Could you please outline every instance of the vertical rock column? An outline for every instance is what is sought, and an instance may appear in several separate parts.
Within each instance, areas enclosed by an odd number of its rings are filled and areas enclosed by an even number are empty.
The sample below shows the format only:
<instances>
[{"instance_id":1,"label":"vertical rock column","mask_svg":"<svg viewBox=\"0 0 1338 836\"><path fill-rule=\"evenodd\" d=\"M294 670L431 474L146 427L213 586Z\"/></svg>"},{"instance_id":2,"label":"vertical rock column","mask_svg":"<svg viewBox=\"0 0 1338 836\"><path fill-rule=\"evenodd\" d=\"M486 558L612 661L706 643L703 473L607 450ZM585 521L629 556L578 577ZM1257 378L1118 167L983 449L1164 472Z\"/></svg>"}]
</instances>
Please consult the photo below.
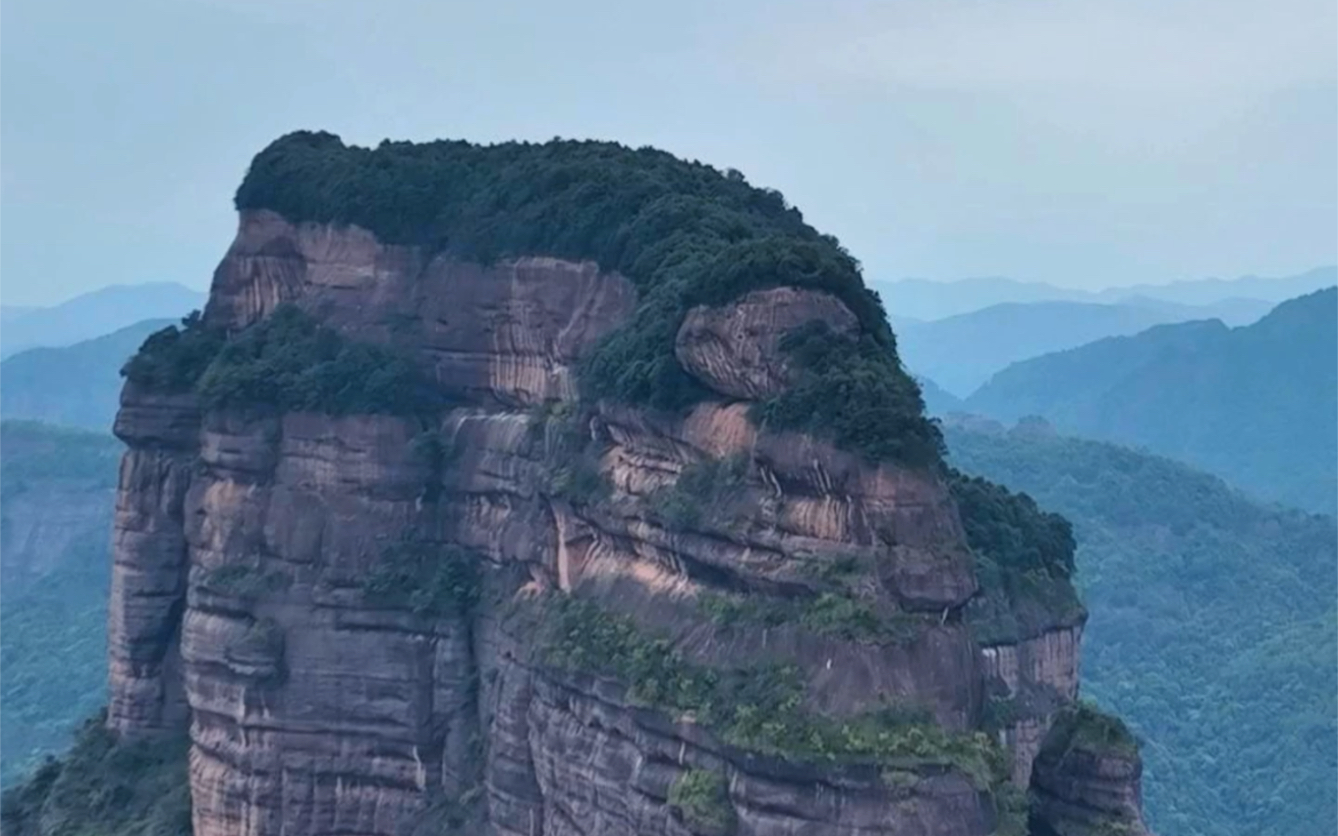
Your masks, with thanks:
<instances>
[{"instance_id":1,"label":"vertical rock column","mask_svg":"<svg viewBox=\"0 0 1338 836\"><path fill-rule=\"evenodd\" d=\"M182 519L184 499L195 467L199 417L193 395L154 395L127 384L114 432L129 448L121 463L114 525L112 586L109 610L109 728L130 736L149 735L184 729L189 716L180 674L179 631L185 603L188 555Z\"/></svg>"}]
</instances>

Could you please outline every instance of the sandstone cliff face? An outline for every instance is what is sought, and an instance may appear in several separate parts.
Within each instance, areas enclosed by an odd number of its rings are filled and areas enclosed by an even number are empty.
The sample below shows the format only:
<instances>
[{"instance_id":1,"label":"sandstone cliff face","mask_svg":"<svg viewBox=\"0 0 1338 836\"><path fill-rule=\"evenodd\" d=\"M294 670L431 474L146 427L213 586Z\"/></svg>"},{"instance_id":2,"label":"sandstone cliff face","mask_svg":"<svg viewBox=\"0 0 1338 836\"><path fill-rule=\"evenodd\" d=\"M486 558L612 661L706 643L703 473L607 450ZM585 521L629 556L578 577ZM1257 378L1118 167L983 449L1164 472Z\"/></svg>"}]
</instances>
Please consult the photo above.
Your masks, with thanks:
<instances>
[{"instance_id":1,"label":"sandstone cliff face","mask_svg":"<svg viewBox=\"0 0 1338 836\"><path fill-rule=\"evenodd\" d=\"M483 267L380 244L364 230L292 223L264 211L243 213L238 237L218 269L205 318L215 326L239 330L291 301L351 338L399 346L419 359L458 404L435 423L391 417L199 410L189 396L167 397L126 389L116 432L130 447L121 472L111 624L112 727L139 736L189 721L195 832L200 836L294 834L395 834L420 822L449 822L462 797L476 801L471 827L502 836L610 836L702 832L669 803L672 786L692 769L722 774L739 834L984 836L998 827L992 798L957 769L911 769L897 782L870 767L818 768L738 750L686 718L651 710L629 697L624 684L548 665L536 644L535 600L572 594L665 635L695 664L788 660L800 666L812 710L847 718L891 701L924 707L947 730L978 729L990 681L1001 681L1011 694L1046 694L1006 730L1016 783L1025 787L1053 706L1075 697L1079 627L1061 627L1017 644L980 649L961 615L976 588L972 558L948 490L935 475L869 464L810 437L761 431L748 417L749 402L785 386L790 373L778 344L785 331L814 318L848 330L855 318L831 296L784 288L752 293L731 305L691 311L676 341L681 365L722 397L675 418L603 405L565 424L540 405L575 399L574 365L595 342L627 319L637 297L629 281L586 265L533 257ZM372 600L363 581L408 532L418 541L463 547L484 557L482 601L468 615L440 615ZM707 596L775 599L828 591L837 564L858 570L847 594L906 630L893 640L858 640L786 622L762 628L703 617ZM691 469L720 460L739 462L733 490L674 522L658 504ZM563 432L589 442L607 497L585 502L554 486L552 455ZM415 438L442 438L451 460L441 468L415 453Z\"/></svg>"},{"instance_id":2,"label":"sandstone cliff face","mask_svg":"<svg viewBox=\"0 0 1338 836\"><path fill-rule=\"evenodd\" d=\"M1036 759L1032 782L1036 803L1034 814L1039 822L1040 836L1102 836L1109 833L1117 833L1123 836L1146 836L1148 832L1142 818L1141 777L1142 765L1136 753L1117 749L1067 734L1064 728L1057 726Z\"/></svg>"}]
</instances>

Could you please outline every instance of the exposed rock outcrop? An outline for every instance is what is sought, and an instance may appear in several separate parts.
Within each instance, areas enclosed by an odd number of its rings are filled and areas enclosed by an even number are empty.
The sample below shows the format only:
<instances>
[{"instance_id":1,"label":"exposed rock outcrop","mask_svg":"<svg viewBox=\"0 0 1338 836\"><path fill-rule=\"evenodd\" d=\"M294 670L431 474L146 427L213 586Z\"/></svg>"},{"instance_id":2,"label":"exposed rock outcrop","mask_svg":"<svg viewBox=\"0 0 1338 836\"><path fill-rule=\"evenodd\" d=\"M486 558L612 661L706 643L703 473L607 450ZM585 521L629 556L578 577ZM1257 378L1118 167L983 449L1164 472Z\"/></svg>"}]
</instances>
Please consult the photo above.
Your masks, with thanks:
<instances>
[{"instance_id":1,"label":"exposed rock outcrop","mask_svg":"<svg viewBox=\"0 0 1338 836\"><path fill-rule=\"evenodd\" d=\"M792 381L791 361L779 345L788 332L806 323L820 321L839 333L855 333L858 324L853 314L840 302L828 294L786 287L750 292L734 302L722 307L698 306L689 312L676 337L676 356L685 369L714 391L729 397L750 400L760 400L779 393Z\"/></svg>"},{"instance_id":2,"label":"exposed rock outcrop","mask_svg":"<svg viewBox=\"0 0 1338 836\"><path fill-rule=\"evenodd\" d=\"M456 405L433 419L198 408L193 397L126 390L116 432L130 447L121 474L111 626L111 727L135 737L189 721L195 833L199 836L383 835L468 821L498 836L605 836L707 833L672 796L694 770L724 776L731 825L741 834L985 836L1001 827L996 790L956 762L928 756L897 766L817 762L748 750L688 716L645 704L613 677L556 666L543 648L545 601L570 595L664 637L685 662L710 670L770 662L793 665L803 682L802 709L841 723L894 704L924 711L946 732L967 735L980 728L991 680L1003 682L1010 695L1045 691L1055 702L1005 730L1015 783L1023 787L1053 708L1077 695L1077 627L982 652L961 612L977 590L971 552L944 479L929 470L876 465L810 436L763 431L749 418L750 403L784 388L790 371L779 343L787 331L815 318L849 331L856 318L832 295L781 288L750 293L731 304L693 309L677 334L677 356L688 372L731 401L708 401L676 417L606 404L576 404L575 366L598 340L626 321L637 299L632 283L593 264L527 257L482 266L388 244L355 227L292 223L271 212L250 210L217 273L205 317L209 325L237 332L291 302L350 339L395 346L427 368ZM480 558L478 602L452 610L421 598L379 599L371 583L406 542L458 561L463 552ZM711 604L800 614L773 621L712 617ZM839 607L854 626L822 620L799 608L817 601ZM576 466L588 467L599 495L577 491ZM1069 784L1046 778L1057 799L1074 797ZM447 451L438 459L422 455L422 438Z\"/></svg>"},{"instance_id":3,"label":"exposed rock outcrop","mask_svg":"<svg viewBox=\"0 0 1338 836\"><path fill-rule=\"evenodd\" d=\"M1032 792L1036 800L1033 810L1033 829L1040 836L1103 836L1117 833L1123 836L1147 836L1148 832L1142 818L1141 776L1142 764L1132 740L1118 720L1092 715L1088 709L1066 709L1057 720L1037 758L1031 780Z\"/></svg>"}]
</instances>

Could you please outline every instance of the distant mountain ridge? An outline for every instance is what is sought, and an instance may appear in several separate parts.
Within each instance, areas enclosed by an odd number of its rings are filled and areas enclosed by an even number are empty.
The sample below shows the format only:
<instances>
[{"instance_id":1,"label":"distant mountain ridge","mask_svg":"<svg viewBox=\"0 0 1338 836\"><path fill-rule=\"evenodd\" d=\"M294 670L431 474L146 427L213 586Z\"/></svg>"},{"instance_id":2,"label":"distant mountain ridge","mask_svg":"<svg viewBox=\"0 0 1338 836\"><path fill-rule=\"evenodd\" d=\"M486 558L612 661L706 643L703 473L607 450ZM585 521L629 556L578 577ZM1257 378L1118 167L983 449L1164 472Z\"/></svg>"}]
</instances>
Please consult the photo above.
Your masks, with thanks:
<instances>
[{"instance_id":1,"label":"distant mountain ridge","mask_svg":"<svg viewBox=\"0 0 1338 836\"><path fill-rule=\"evenodd\" d=\"M889 313L895 318L906 317L925 320L934 320L982 309L996 304L1053 301L1101 303L1125 303L1138 299L1185 305L1233 305L1240 300L1278 302L1338 283L1338 266L1323 266L1295 275L1274 278L1247 276L1231 279L1210 278L1159 284L1139 284L1091 291L999 277L972 278L953 281L936 281L921 279L873 282L872 286L878 290ZM1233 325L1230 315L1222 317Z\"/></svg>"},{"instance_id":2,"label":"distant mountain ridge","mask_svg":"<svg viewBox=\"0 0 1338 836\"><path fill-rule=\"evenodd\" d=\"M37 420L49 423L109 432L119 404L119 394L123 382L119 373L126 360L135 353L148 335L174 323L174 319L150 319L125 327L110 334L63 347L29 349L0 361L0 417L7 419Z\"/></svg>"},{"instance_id":3,"label":"distant mountain ridge","mask_svg":"<svg viewBox=\"0 0 1338 836\"><path fill-rule=\"evenodd\" d=\"M1106 337L1135 334L1150 327L1169 322L1232 317L1228 325L1255 321L1272 307L1268 302L1240 300L1228 309L1222 306L1188 306L1145 299L1122 304L1063 301L1004 303L934 321L900 319L897 324L898 346L907 368L929 378L955 396L966 397L995 374L1015 362L1089 343Z\"/></svg>"},{"instance_id":4,"label":"distant mountain ridge","mask_svg":"<svg viewBox=\"0 0 1338 836\"><path fill-rule=\"evenodd\" d=\"M204 304L205 294L178 283L156 282L132 285L111 285L76 297L51 307L27 308L6 306L0 329L0 360L28 348L65 346L102 336L147 319L179 318Z\"/></svg>"},{"instance_id":5,"label":"distant mountain ridge","mask_svg":"<svg viewBox=\"0 0 1338 836\"><path fill-rule=\"evenodd\" d=\"M1009 421L1028 415L1044 416L1063 432L1137 445L1200 466L1261 497L1310 510L1332 513L1338 500L1338 356L1338 289L1331 288L1284 302L1255 324L1233 329L1215 321L1156 326L1134 336L1114 337L1014 364L998 374L964 401L966 410Z\"/></svg>"}]
</instances>

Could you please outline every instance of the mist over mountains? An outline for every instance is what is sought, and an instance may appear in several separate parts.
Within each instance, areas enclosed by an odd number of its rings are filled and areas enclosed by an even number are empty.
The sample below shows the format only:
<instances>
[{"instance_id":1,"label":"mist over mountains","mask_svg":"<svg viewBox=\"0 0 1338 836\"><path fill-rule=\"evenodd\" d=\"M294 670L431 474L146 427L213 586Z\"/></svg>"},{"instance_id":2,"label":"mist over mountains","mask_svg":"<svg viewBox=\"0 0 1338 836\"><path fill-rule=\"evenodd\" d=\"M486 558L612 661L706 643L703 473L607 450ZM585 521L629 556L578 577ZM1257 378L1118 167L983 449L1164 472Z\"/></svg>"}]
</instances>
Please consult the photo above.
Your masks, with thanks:
<instances>
[{"instance_id":1,"label":"mist over mountains","mask_svg":"<svg viewBox=\"0 0 1338 836\"><path fill-rule=\"evenodd\" d=\"M150 319L127 326L111 333L67 346L35 348L19 352L0 362L0 416L9 419L23 419L92 430L109 431L115 416L122 380L119 373L122 366L151 333L174 323L176 319Z\"/></svg>"},{"instance_id":2,"label":"mist over mountains","mask_svg":"<svg viewBox=\"0 0 1338 836\"><path fill-rule=\"evenodd\" d=\"M1244 324L1255 321L1273 306L1261 300L1231 300L1231 304L1196 306L1148 302L1111 304L1067 301L1007 302L933 321L908 320L897 323L898 344L906 365L961 398L968 395L1010 364L1056 351L1077 347L1106 337L1135 334L1158 324L1203 320L1220 320L1229 324Z\"/></svg>"},{"instance_id":3,"label":"mist over mountains","mask_svg":"<svg viewBox=\"0 0 1338 836\"><path fill-rule=\"evenodd\" d=\"M1097 303L1172 304L1195 306L1225 306L1224 311L1251 300L1275 303L1338 283L1338 266L1322 266L1299 274L1274 278L1245 276L1233 279L1207 278L1160 284L1134 284L1091 291L1000 277L972 278L954 281L935 281L920 279L873 282L895 324L898 318L933 320L970 312L998 304L1061 301ZM1220 317L1230 324L1236 324L1219 312L1203 318Z\"/></svg>"},{"instance_id":4,"label":"mist over mountains","mask_svg":"<svg viewBox=\"0 0 1338 836\"><path fill-rule=\"evenodd\" d=\"M102 336L146 319L177 318L204 304L204 293L172 281L129 285L112 285L86 293L50 307L0 306L0 359L29 348L64 346Z\"/></svg>"},{"instance_id":5,"label":"mist over mountains","mask_svg":"<svg viewBox=\"0 0 1338 836\"><path fill-rule=\"evenodd\" d=\"M1157 326L1134 336L1114 337L1011 365L964 401L965 410L1009 421L1028 415L1043 416L1063 432L1140 446L1200 466L1257 495L1295 507L1331 514L1338 500L1338 355L1338 289L1330 288L1284 302L1257 323L1233 329L1216 320Z\"/></svg>"}]
</instances>

